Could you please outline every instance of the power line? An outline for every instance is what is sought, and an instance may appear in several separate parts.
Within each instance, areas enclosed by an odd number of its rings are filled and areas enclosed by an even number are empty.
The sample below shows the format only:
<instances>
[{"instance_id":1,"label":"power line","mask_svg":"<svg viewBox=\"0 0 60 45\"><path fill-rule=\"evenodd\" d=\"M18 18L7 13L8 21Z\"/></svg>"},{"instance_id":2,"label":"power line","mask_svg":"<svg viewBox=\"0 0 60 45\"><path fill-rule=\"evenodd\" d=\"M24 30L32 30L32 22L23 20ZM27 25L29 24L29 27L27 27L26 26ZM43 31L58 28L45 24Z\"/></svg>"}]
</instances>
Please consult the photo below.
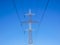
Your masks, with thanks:
<instances>
[{"instance_id":1,"label":"power line","mask_svg":"<svg viewBox=\"0 0 60 45\"><path fill-rule=\"evenodd\" d=\"M19 21L22 27L22 24L20 20L20 15L19 17L18 11L16 5L15 0L11 1L13 2L13 5L16 10L17 16ZM24 29L24 35L26 31Z\"/></svg>"},{"instance_id":2,"label":"power line","mask_svg":"<svg viewBox=\"0 0 60 45\"><path fill-rule=\"evenodd\" d=\"M45 6L44 11L42 14L40 21L39 28L40 26L40 25L42 22L46 11L49 3L49 0L48 0ZM39 30L38 31L39 33Z\"/></svg>"},{"instance_id":3,"label":"power line","mask_svg":"<svg viewBox=\"0 0 60 45\"><path fill-rule=\"evenodd\" d=\"M12 0L14 8L16 9L16 13L19 20L20 23L20 17L18 13L18 11L16 5L15 0Z\"/></svg>"},{"instance_id":4,"label":"power line","mask_svg":"<svg viewBox=\"0 0 60 45\"><path fill-rule=\"evenodd\" d=\"M40 23L41 23L43 19L48 6L49 2L49 0L48 0L45 7L44 11L41 17Z\"/></svg>"}]
</instances>

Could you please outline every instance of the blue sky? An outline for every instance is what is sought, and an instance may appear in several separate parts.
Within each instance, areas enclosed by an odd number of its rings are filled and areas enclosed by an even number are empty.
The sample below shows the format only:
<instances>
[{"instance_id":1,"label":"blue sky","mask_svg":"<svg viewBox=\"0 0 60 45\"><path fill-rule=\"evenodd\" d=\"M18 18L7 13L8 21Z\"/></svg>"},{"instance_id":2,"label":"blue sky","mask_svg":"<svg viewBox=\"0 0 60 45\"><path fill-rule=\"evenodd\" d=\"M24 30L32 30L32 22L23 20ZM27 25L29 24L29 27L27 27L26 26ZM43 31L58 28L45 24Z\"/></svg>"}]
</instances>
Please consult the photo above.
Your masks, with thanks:
<instances>
[{"instance_id":1,"label":"blue sky","mask_svg":"<svg viewBox=\"0 0 60 45\"><path fill-rule=\"evenodd\" d=\"M19 20L17 16L16 11L13 5L12 0L0 0L0 45L27 45L28 43L28 33L27 31L24 35L24 30L28 29L28 24L23 24L22 27L20 21L24 21L25 19L27 21L28 20L28 16L24 17L24 14L28 12L29 9L32 9L32 12L36 14L37 15L33 16L33 20L35 20L40 21L42 13L43 13L45 6L47 2L47 0L15 0L18 12L20 19L21 20ZM60 45L60 0L50 0L49 3L48 7L45 13L43 20L40 24L34 24L32 25L33 31L33 45Z\"/></svg>"}]
</instances>

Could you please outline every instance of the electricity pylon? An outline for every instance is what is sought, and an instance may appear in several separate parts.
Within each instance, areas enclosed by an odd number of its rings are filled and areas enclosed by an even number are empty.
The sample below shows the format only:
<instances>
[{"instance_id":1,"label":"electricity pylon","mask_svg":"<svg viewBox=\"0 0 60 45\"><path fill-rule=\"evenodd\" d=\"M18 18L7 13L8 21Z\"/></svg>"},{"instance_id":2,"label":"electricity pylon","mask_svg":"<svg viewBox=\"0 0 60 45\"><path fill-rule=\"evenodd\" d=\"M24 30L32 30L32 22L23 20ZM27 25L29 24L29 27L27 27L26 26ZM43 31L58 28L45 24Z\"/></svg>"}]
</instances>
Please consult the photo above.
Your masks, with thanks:
<instances>
[{"instance_id":1,"label":"electricity pylon","mask_svg":"<svg viewBox=\"0 0 60 45\"><path fill-rule=\"evenodd\" d=\"M21 23L28 23L29 27L28 28L28 45L33 45L32 33L32 23L39 23L37 21L33 21L32 19L32 15L36 15L30 11L32 10L30 8L29 11L26 15L25 13L25 15L29 16L29 20L28 21L24 21Z\"/></svg>"}]
</instances>

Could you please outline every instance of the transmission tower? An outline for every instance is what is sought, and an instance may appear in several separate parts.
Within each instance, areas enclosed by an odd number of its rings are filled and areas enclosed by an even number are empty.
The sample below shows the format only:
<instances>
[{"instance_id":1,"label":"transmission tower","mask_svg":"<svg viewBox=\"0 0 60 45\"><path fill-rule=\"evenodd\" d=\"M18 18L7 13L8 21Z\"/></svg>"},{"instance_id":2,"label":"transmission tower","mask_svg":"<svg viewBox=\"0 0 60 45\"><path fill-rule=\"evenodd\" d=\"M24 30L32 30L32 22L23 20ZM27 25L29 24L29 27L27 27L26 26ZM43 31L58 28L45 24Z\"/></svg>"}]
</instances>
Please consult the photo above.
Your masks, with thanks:
<instances>
[{"instance_id":1,"label":"transmission tower","mask_svg":"<svg viewBox=\"0 0 60 45\"><path fill-rule=\"evenodd\" d=\"M35 23L39 23L37 21L33 21L32 18L33 14L34 15L36 14L32 13L31 9L28 10L30 11L26 14L25 15L29 16L29 20L27 21L25 21L21 22L26 24L27 22L29 27L28 28L28 45L33 45L32 33L32 24Z\"/></svg>"},{"instance_id":2,"label":"transmission tower","mask_svg":"<svg viewBox=\"0 0 60 45\"><path fill-rule=\"evenodd\" d=\"M28 10L30 11L26 14L25 15L29 16L29 20L28 21L24 21L20 23L26 23L24 24L28 23L29 26L28 31L28 45L33 45L32 32L32 24L34 23L38 23L40 22L34 21L32 20L32 16L35 15L35 14L31 12L31 9ZM47 9L49 1L50 0L48 0L43 13L41 17L40 24L41 24L42 21L45 13ZM13 5L16 10L17 16L20 22L20 18L18 12L16 5L15 0L13 0Z\"/></svg>"}]
</instances>

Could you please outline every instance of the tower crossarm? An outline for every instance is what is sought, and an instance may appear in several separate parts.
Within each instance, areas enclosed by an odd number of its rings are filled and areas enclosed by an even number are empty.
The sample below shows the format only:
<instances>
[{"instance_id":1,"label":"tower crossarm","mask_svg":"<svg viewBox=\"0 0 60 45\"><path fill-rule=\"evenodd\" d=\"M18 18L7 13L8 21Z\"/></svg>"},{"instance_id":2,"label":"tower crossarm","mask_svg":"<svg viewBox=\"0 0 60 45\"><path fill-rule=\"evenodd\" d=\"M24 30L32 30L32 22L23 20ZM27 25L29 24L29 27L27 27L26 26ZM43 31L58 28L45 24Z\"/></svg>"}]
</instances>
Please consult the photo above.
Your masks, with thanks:
<instances>
[{"instance_id":1,"label":"tower crossarm","mask_svg":"<svg viewBox=\"0 0 60 45\"><path fill-rule=\"evenodd\" d=\"M23 24L27 24L32 23L30 24L39 23L38 21L37 21L24 21L20 22Z\"/></svg>"}]
</instances>

